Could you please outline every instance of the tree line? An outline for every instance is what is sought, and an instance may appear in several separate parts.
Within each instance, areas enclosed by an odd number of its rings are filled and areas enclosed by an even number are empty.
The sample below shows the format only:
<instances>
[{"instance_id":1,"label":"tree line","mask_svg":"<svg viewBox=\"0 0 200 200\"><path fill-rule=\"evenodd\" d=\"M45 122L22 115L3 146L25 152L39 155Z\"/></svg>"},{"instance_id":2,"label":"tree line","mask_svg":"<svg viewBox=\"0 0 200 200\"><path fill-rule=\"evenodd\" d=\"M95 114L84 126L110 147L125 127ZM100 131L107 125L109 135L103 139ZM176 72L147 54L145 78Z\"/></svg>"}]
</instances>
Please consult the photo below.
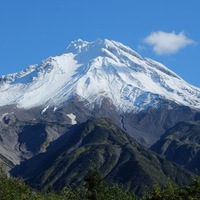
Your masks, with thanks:
<instances>
[{"instance_id":1,"label":"tree line","mask_svg":"<svg viewBox=\"0 0 200 200\"><path fill-rule=\"evenodd\" d=\"M82 187L78 187L74 189L66 188L60 191L56 191L49 188L47 188L41 191L35 190L23 182L23 180L10 177L3 173L0 174L0 199L3 200L200 200L200 179L196 179L189 185L183 186L179 186L175 184L169 180L165 187L161 187L157 184L153 184L152 188L148 188L145 192L141 197L137 197L133 192L125 191L117 184L109 185L103 180L101 173L98 170L94 169L88 172L84 179L85 183Z\"/></svg>"}]
</instances>

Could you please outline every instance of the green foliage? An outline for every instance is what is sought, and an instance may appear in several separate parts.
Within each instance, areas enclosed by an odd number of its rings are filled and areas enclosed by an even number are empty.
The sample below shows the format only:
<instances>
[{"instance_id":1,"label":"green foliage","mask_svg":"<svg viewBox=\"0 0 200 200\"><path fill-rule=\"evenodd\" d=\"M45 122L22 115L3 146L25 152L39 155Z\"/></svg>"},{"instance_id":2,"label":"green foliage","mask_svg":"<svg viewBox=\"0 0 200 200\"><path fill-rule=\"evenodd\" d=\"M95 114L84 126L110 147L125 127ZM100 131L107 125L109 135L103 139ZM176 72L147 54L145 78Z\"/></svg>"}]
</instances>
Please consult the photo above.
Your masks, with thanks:
<instances>
[{"instance_id":1,"label":"green foliage","mask_svg":"<svg viewBox=\"0 0 200 200\"><path fill-rule=\"evenodd\" d=\"M10 178L8 178L5 174L1 174L0 177L0 199L3 200L14 200L12 199L19 200L26 200L27 198L32 199L33 195L33 193L29 187L25 185L23 181L21 180L17 180Z\"/></svg>"},{"instance_id":2,"label":"green foliage","mask_svg":"<svg viewBox=\"0 0 200 200\"><path fill-rule=\"evenodd\" d=\"M102 176L97 169L93 169L95 170L91 170L85 178L85 186L87 190L86 197L89 200L131 200L136 200L137 198L135 195L135 194L129 192L125 192L118 186L120 185L115 184L111 186L105 183Z\"/></svg>"},{"instance_id":3,"label":"green foliage","mask_svg":"<svg viewBox=\"0 0 200 200\"><path fill-rule=\"evenodd\" d=\"M186 186L179 186L175 184L170 181L169 180L164 188L162 188L157 184L156 184L144 195L142 199L145 200L199 200L200 198L200 179L195 179L190 185Z\"/></svg>"},{"instance_id":4,"label":"green foliage","mask_svg":"<svg viewBox=\"0 0 200 200\"><path fill-rule=\"evenodd\" d=\"M115 184L110 186L103 180L102 176L97 169L92 169L94 170L90 170L85 178L85 183L84 187L80 187L75 189L71 189L65 188L60 192L56 192L51 190L41 191L36 191L31 188L27 185L20 179L10 178L1 172L0 173L0 199L3 200L65 200L138 200L139 198L133 193L127 191L123 191L119 185ZM175 184L169 180L164 188L161 188L158 184L154 184L152 188L148 190L141 200L200 200L200 179L196 179L189 185L183 186L179 186Z\"/></svg>"},{"instance_id":5,"label":"green foliage","mask_svg":"<svg viewBox=\"0 0 200 200\"><path fill-rule=\"evenodd\" d=\"M0 199L3 200L71 200L71 199L75 200L79 200L79 194L74 192L73 191L68 189L64 189L62 192L58 193L54 191L50 191L47 193L45 192L35 191L27 185L21 180L7 177L5 174L1 173L0 176Z\"/></svg>"},{"instance_id":6,"label":"green foliage","mask_svg":"<svg viewBox=\"0 0 200 200\"><path fill-rule=\"evenodd\" d=\"M188 199L193 200L199 200L200 198L200 179L196 179L191 183L193 184L191 184L187 187L185 187L186 193L187 196L191 198Z\"/></svg>"},{"instance_id":7,"label":"green foliage","mask_svg":"<svg viewBox=\"0 0 200 200\"><path fill-rule=\"evenodd\" d=\"M60 200L115 200L136 200L137 198L133 193L125 192L117 185L109 186L105 183L100 173L96 170L91 170L85 178L85 186L82 188L77 188L73 190L72 189L64 188L61 192L57 192L50 190L43 192L39 191L35 191L28 186L21 180L7 177L4 173L0 175L0 199L3 200Z\"/></svg>"}]
</instances>

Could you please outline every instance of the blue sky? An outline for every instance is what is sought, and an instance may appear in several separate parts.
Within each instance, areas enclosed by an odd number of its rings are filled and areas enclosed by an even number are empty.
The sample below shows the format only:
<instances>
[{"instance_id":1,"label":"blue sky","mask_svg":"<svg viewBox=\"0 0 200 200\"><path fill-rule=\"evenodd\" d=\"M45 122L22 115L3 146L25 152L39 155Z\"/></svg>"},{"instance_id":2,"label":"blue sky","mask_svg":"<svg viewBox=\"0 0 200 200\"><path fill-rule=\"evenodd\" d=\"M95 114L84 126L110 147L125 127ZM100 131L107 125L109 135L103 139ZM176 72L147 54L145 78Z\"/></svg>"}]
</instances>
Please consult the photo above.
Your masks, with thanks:
<instances>
[{"instance_id":1,"label":"blue sky","mask_svg":"<svg viewBox=\"0 0 200 200\"><path fill-rule=\"evenodd\" d=\"M16 72L28 67L29 65L38 63L50 56L55 56L63 53L70 42L79 38L89 41L93 41L98 38L116 40L130 47L139 53L144 57L149 57L162 63L175 72L185 80L194 85L200 87L200 68L199 64L200 52L200 29L199 24L200 14L199 10L200 6L200 0L115 0L18 0L0 0L0 75Z\"/></svg>"}]
</instances>

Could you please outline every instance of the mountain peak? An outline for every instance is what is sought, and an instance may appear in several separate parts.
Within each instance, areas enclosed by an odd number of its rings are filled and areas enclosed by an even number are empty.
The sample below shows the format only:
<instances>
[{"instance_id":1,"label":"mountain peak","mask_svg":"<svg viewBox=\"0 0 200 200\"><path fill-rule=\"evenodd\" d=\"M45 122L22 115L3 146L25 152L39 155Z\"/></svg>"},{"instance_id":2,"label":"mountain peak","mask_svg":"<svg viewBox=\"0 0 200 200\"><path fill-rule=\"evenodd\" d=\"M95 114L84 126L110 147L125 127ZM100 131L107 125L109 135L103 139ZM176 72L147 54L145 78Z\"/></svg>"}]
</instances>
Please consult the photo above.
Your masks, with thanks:
<instances>
[{"instance_id":1,"label":"mountain peak","mask_svg":"<svg viewBox=\"0 0 200 200\"><path fill-rule=\"evenodd\" d=\"M139 58L142 59L142 57L137 53L130 48L122 44L122 43L111 40L105 39L99 39L99 38L92 42L90 42L84 41L80 39L73 41L70 44L67 48L66 53L70 53L69 52L76 54L79 54L84 53L82 54L87 54L87 52L90 54L102 56L105 56L105 52L108 51L109 51L110 54L115 54L115 56L120 56L121 53L126 54L130 54Z\"/></svg>"},{"instance_id":2,"label":"mountain peak","mask_svg":"<svg viewBox=\"0 0 200 200\"><path fill-rule=\"evenodd\" d=\"M99 39L96 40L92 42L88 42L81 39L77 39L79 40L72 41L67 48L66 51L68 53L70 52L76 54L85 53L89 51L91 53L90 51L92 50L93 51L98 51L98 53L100 53L102 48L106 48L106 49L110 47L108 46L113 46L112 41L110 41L106 39L103 40Z\"/></svg>"},{"instance_id":3,"label":"mountain peak","mask_svg":"<svg viewBox=\"0 0 200 200\"><path fill-rule=\"evenodd\" d=\"M76 40L71 42L68 46L66 52L68 52L66 53L71 52L75 54L80 53L83 48L88 45L88 42L86 41L81 40L83 39L78 39Z\"/></svg>"}]
</instances>

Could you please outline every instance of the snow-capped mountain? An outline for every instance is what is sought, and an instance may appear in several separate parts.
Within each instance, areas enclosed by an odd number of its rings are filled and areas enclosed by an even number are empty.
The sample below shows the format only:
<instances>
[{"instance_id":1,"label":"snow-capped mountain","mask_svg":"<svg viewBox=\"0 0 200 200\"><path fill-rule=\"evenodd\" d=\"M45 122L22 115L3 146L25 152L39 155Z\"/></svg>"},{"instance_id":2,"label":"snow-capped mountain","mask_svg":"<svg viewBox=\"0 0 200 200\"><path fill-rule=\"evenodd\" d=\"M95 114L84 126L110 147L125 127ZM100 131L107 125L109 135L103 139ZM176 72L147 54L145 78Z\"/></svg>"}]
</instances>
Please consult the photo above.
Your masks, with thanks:
<instances>
[{"instance_id":1,"label":"snow-capped mountain","mask_svg":"<svg viewBox=\"0 0 200 200\"><path fill-rule=\"evenodd\" d=\"M21 72L0 77L0 91L1 95L0 102L0 106L15 104L20 108L28 109L33 107L42 106L45 108L54 107L54 109L65 105L73 96L77 95L81 101L87 100L88 104L87 106L92 108L96 104L100 104L105 97L121 112L135 111L139 111L149 106L159 107L160 99L169 100L178 104L188 106L196 109L200 109L200 89L191 85L186 82L176 74L161 64L153 60L147 58L143 58L137 53L130 48L116 41L102 40L97 40L93 42L87 42L80 39L71 43L67 48L65 53L59 56L48 58L40 64L31 66Z\"/></svg>"},{"instance_id":2,"label":"snow-capped mountain","mask_svg":"<svg viewBox=\"0 0 200 200\"><path fill-rule=\"evenodd\" d=\"M137 143L150 147L158 141L171 128L182 122L192 122L196 125L200 118L200 89L189 84L173 72L158 62L142 57L130 48L118 42L106 40L98 40L91 42L77 40L69 45L62 55L48 58L40 64L31 66L20 72L0 77L0 163L9 174L11 168L14 175L18 174L28 180L39 180L43 176L42 184L47 183L52 180L53 174L56 174L56 185L60 181L68 183L68 177L72 177L73 181L86 170L85 166L91 167L91 163L99 161L100 167L105 167L111 158L112 162L108 167L109 175L116 171L116 180L120 180L121 169L131 168L137 173L139 168L145 173L144 167L148 172L144 177L163 178L167 177L171 172L166 177L166 171L173 169L171 175L177 179L174 175L181 173L181 178L186 175L188 177L187 173L179 171L174 164L170 164ZM152 164L153 168L149 171L145 166ZM71 176L71 168L75 169L76 173ZM150 171L155 172L152 177L148 175ZM157 168L162 173L157 177ZM61 166L58 176L56 168ZM134 137L137 141L133 140L128 136ZM183 127L186 132L190 129ZM138 181L141 182L140 172ZM114 162L112 156L117 157ZM131 158L127 161L127 155ZM69 176L66 174L70 171Z\"/></svg>"}]
</instances>

